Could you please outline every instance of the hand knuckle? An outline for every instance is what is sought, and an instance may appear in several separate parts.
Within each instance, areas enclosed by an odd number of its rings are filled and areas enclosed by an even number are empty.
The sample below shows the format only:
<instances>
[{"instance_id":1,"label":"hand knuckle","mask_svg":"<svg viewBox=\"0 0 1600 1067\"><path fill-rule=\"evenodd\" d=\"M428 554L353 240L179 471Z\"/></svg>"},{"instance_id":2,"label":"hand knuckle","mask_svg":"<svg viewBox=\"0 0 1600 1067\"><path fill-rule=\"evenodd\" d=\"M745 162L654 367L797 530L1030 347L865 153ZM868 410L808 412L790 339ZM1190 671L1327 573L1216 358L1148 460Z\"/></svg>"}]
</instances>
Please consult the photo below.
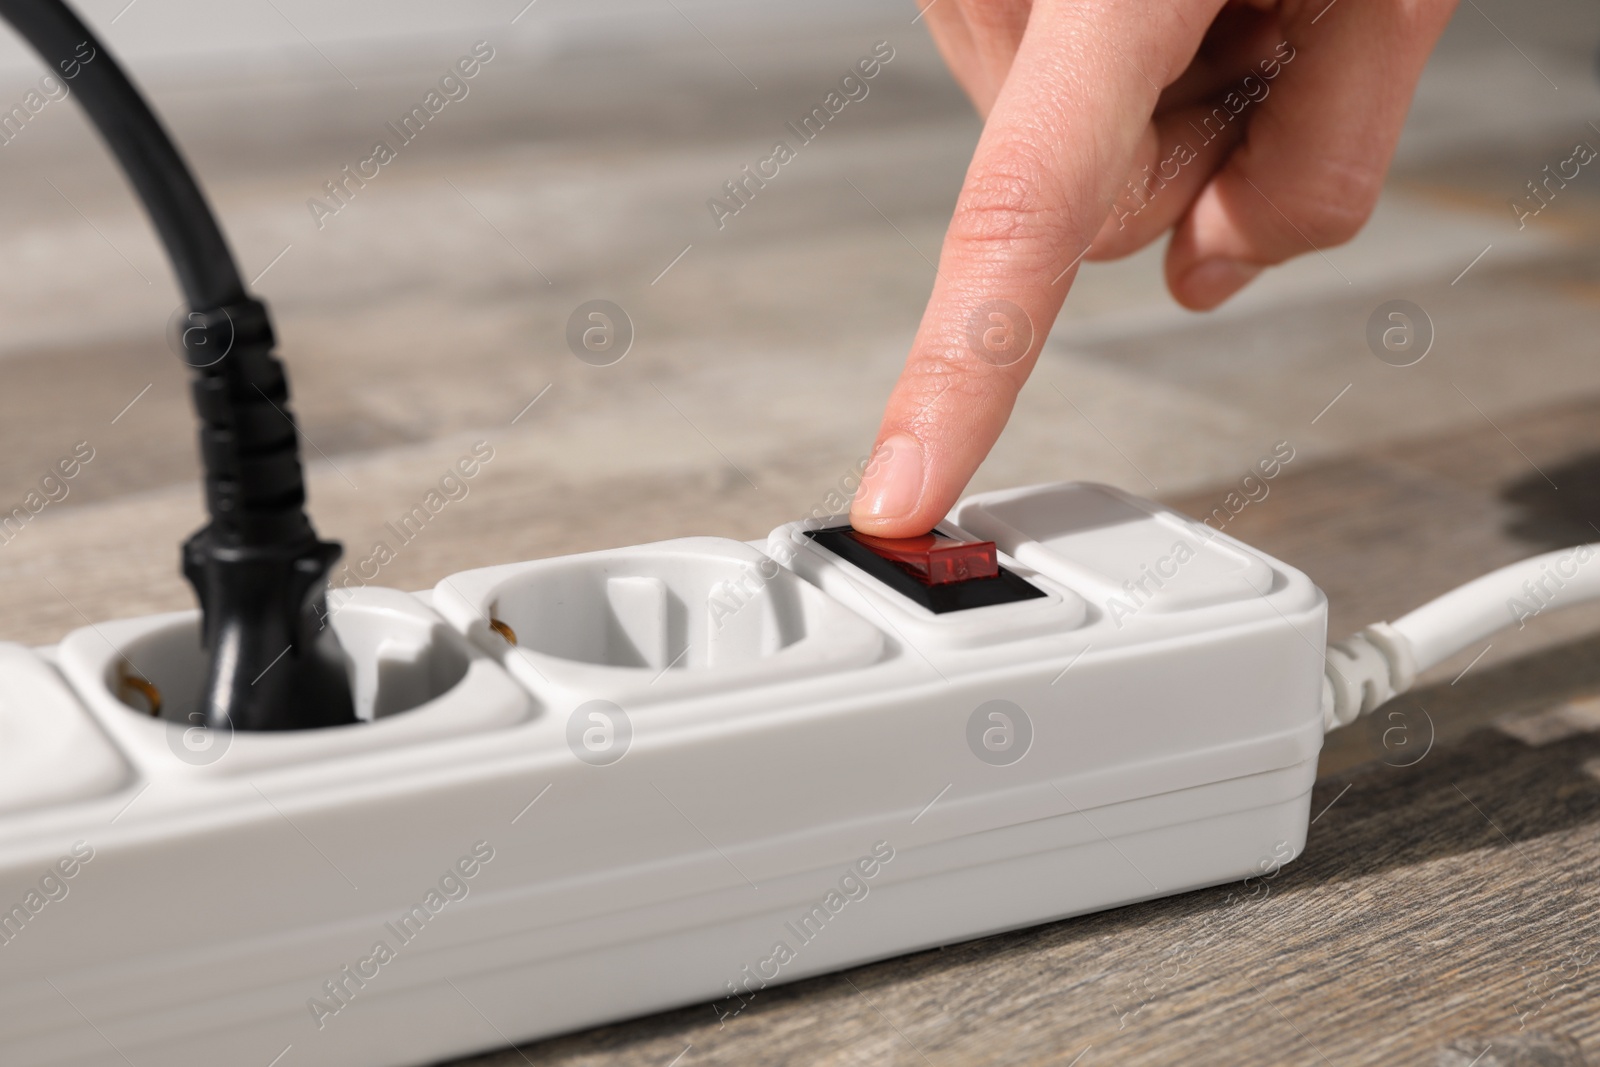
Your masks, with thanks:
<instances>
[{"instance_id":1,"label":"hand knuckle","mask_svg":"<svg viewBox=\"0 0 1600 1067\"><path fill-rule=\"evenodd\" d=\"M916 401L923 420L939 421L941 413L991 403L996 388L992 374L977 373L976 367L988 370L963 344L950 344L924 350L905 373L905 387Z\"/></svg>"},{"instance_id":2,"label":"hand knuckle","mask_svg":"<svg viewBox=\"0 0 1600 1067\"><path fill-rule=\"evenodd\" d=\"M1376 183L1364 174L1330 172L1324 180L1310 184L1285 207L1285 212L1294 222L1304 239L1319 247L1342 244L1354 238L1369 218L1377 196Z\"/></svg>"},{"instance_id":3,"label":"hand knuckle","mask_svg":"<svg viewBox=\"0 0 1600 1067\"><path fill-rule=\"evenodd\" d=\"M1048 206L1037 176L1048 172L1048 164L1038 158L1041 153L1030 147L1008 147L1003 158L972 177L963 191L950 227L950 239L964 244L1009 249L1043 237L1056 227L1058 213Z\"/></svg>"}]
</instances>

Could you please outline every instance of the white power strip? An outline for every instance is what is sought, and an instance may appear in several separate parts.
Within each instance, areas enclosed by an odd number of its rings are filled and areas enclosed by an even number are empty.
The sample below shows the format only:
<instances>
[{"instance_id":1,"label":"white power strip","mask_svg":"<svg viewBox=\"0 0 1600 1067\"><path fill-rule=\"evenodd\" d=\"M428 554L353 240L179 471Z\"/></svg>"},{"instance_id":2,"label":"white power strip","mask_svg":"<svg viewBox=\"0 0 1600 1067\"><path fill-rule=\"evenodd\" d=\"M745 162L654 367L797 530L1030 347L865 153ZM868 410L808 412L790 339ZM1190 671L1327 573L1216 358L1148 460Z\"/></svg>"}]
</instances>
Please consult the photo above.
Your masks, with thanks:
<instances>
[{"instance_id":1,"label":"white power strip","mask_svg":"<svg viewBox=\"0 0 1600 1067\"><path fill-rule=\"evenodd\" d=\"M763 986L971 937L1273 871L1303 847L1322 722L1326 600L1303 574L1173 512L1100 486L1065 484L974 496L941 529L995 541L1017 600L936 613L810 536L825 522L783 526L761 547L701 537L465 572L420 596L367 588L339 601L331 620L353 661L364 724L285 734L222 734L185 725L202 666L193 612L84 627L50 650L0 646L0 1062L15 1067L413 1065L697 1001L726 1017ZM146 701L158 692L166 721L149 717Z\"/></svg>"}]
</instances>

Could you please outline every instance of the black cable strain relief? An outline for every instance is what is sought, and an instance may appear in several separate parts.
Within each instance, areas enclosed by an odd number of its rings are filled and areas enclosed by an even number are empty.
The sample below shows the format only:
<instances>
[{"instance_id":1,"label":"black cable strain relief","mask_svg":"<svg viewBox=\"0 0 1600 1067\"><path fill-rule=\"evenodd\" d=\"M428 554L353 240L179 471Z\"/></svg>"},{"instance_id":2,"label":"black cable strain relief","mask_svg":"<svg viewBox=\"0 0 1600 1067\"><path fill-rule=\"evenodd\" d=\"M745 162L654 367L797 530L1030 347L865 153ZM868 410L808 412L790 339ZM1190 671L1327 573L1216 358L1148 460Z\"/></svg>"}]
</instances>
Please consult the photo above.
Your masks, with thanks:
<instances>
[{"instance_id":1,"label":"black cable strain relief","mask_svg":"<svg viewBox=\"0 0 1600 1067\"><path fill-rule=\"evenodd\" d=\"M207 376L230 376L237 372L227 357L236 353L267 353L277 345L268 310L263 302L249 297L237 303L191 312L186 318L179 338L185 363Z\"/></svg>"}]
</instances>

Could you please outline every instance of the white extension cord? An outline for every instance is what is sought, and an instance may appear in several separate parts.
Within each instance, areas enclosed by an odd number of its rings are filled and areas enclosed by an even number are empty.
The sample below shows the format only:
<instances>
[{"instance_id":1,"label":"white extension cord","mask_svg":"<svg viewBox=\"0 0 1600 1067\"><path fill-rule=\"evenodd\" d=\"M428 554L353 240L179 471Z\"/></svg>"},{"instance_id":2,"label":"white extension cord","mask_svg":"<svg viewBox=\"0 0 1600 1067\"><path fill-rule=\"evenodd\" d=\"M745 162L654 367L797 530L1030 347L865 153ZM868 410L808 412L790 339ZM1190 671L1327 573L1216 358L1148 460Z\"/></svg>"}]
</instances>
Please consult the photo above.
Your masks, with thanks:
<instances>
[{"instance_id":1,"label":"white extension cord","mask_svg":"<svg viewBox=\"0 0 1600 1067\"><path fill-rule=\"evenodd\" d=\"M1305 849L1324 728L1352 721L1461 648L1549 608L1600 596L1594 545L1549 554L1494 572L1400 619L1326 648L1327 598L1305 574L1190 518L1108 487L1067 483L988 492L963 500L939 529L955 542L993 541L995 572L930 586L839 535L847 517L819 514L751 543L701 536L450 574L433 591L340 590L328 617L351 661L359 724L304 731L218 731L194 724L204 662L194 611L86 625L47 650L0 643L0 1063L8 1067L187 1067L280 1062L282 1067L410 1067L690 1003L729 1019L769 986L900 954L1214 884L1269 876Z\"/></svg>"},{"instance_id":2,"label":"white extension cord","mask_svg":"<svg viewBox=\"0 0 1600 1067\"><path fill-rule=\"evenodd\" d=\"M1511 625L1521 626L1547 608L1600 599L1600 567L1586 567L1600 552L1600 544L1585 544L1553 551L1514 563L1469 582L1421 606L1392 623L1378 622L1328 647L1323 696L1324 726L1329 731L1351 722L1412 687L1419 674Z\"/></svg>"},{"instance_id":3,"label":"white extension cord","mask_svg":"<svg viewBox=\"0 0 1600 1067\"><path fill-rule=\"evenodd\" d=\"M993 541L998 570L931 587L837 539L844 515L787 524L755 544L702 536L453 573L424 595L371 587L338 593L329 620L351 660L360 724L314 730L216 732L192 720L205 667L194 611L86 625L49 650L0 645L0 1063L8 1067L202 1067L279 1062L281 1067L410 1067L690 1003L727 1020L767 987L903 953L1278 870L1305 848L1322 728L1327 599L1303 573L1187 517L1108 488L1064 483L968 497L939 528L958 542Z\"/></svg>"}]
</instances>

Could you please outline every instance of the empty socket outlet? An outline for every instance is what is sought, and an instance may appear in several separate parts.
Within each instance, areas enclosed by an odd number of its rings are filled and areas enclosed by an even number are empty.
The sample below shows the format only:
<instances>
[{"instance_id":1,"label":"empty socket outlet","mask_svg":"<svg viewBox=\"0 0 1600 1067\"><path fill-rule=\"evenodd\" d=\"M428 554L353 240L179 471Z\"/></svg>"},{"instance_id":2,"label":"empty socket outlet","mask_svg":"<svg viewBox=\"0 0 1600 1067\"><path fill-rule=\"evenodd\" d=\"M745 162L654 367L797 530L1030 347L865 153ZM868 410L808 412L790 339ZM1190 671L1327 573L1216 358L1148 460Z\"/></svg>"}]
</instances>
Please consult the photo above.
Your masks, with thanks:
<instances>
[{"instance_id":1,"label":"empty socket outlet","mask_svg":"<svg viewBox=\"0 0 1600 1067\"><path fill-rule=\"evenodd\" d=\"M713 689L723 691L864 666L877 661L885 648L881 631L748 545L731 539L701 537L474 570L448 577L433 590L435 609L536 691L558 690L632 703L657 702Z\"/></svg>"}]
</instances>

